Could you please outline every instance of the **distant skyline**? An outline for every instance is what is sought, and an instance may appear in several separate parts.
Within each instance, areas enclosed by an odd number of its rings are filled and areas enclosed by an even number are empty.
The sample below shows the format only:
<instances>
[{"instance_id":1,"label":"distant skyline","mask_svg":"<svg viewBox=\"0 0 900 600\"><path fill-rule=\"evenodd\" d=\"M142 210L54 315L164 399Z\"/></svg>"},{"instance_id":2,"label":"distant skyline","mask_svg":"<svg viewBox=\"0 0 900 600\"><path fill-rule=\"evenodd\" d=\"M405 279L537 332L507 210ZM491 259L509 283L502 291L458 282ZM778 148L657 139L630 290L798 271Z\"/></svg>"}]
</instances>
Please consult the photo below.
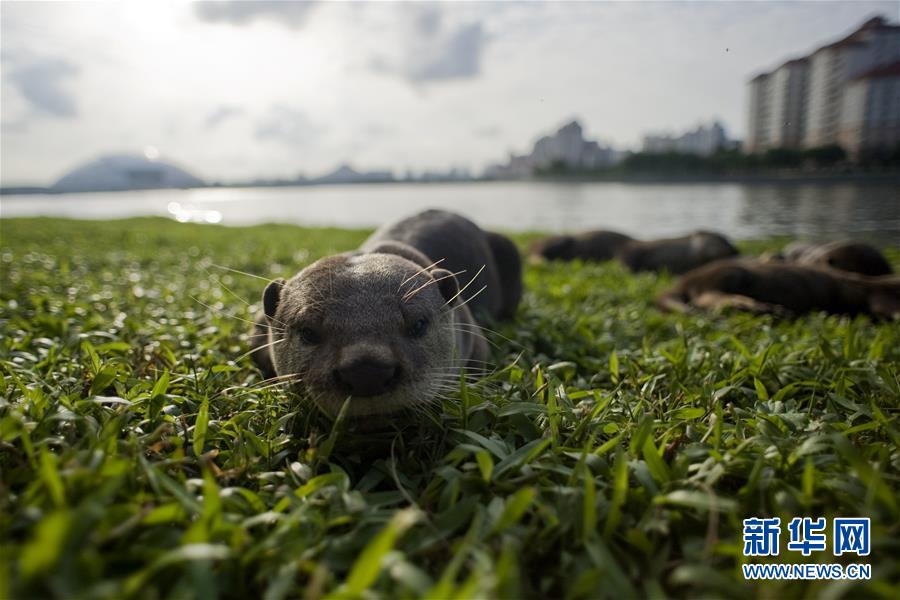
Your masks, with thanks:
<instances>
[{"instance_id":1,"label":"distant skyline","mask_svg":"<svg viewBox=\"0 0 900 600\"><path fill-rule=\"evenodd\" d=\"M102 154L148 152L185 166L204 179L227 181L319 175L347 162L362 170L391 169L396 173L464 167L475 171L529 149L537 137L576 117L585 126L585 136L622 148L638 148L644 133L685 130L717 118L725 124L731 137L744 138L746 126L746 82L753 76L845 34L876 13L897 21L900 4L893 2L496 3L166 3L0 3L2 26L2 140L0 144L1 185L47 185L69 170Z\"/></svg>"}]
</instances>

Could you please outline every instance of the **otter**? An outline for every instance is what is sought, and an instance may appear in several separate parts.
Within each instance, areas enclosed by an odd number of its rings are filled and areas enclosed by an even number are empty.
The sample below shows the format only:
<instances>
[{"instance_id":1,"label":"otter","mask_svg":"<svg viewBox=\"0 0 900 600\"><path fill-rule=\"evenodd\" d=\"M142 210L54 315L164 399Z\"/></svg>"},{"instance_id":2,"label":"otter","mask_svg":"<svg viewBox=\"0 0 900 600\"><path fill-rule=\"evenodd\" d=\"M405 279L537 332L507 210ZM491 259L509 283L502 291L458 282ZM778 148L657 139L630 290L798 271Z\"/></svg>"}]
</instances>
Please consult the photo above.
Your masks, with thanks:
<instances>
[{"instance_id":1,"label":"otter","mask_svg":"<svg viewBox=\"0 0 900 600\"><path fill-rule=\"evenodd\" d=\"M629 236L618 232L605 230L595 230L573 235L558 235L536 241L529 247L529 253L533 256L538 256L548 260L572 260L579 259L587 261L607 261L615 258L617 252L624 244L634 240Z\"/></svg>"},{"instance_id":2,"label":"otter","mask_svg":"<svg viewBox=\"0 0 900 600\"><path fill-rule=\"evenodd\" d=\"M809 265L827 267L869 276L889 275L894 272L886 257L876 248L864 242L846 240L820 244L816 244L805 242L794 242L786 246L782 251L780 257L784 260L803 265Z\"/></svg>"},{"instance_id":3,"label":"otter","mask_svg":"<svg viewBox=\"0 0 900 600\"><path fill-rule=\"evenodd\" d=\"M683 237L646 241L635 240L627 243L618 251L617 256L632 272L666 270L673 274L681 274L711 262L736 256L740 253L722 234L706 231L697 231Z\"/></svg>"},{"instance_id":4,"label":"otter","mask_svg":"<svg viewBox=\"0 0 900 600\"><path fill-rule=\"evenodd\" d=\"M356 250L318 260L287 281L278 278L268 284L263 293L263 313L257 320L251 339L251 356L264 375L293 381L322 411L335 416L349 397L348 417L384 415L403 409L417 409L430 402L441 390L458 383L461 369L481 367L488 358L488 347L478 324L513 316L522 294L521 259L513 242L501 234L482 231L474 222L454 213L430 209L377 230Z\"/></svg>"},{"instance_id":5,"label":"otter","mask_svg":"<svg viewBox=\"0 0 900 600\"><path fill-rule=\"evenodd\" d=\"M705 265L686 274L672 287L657 297L656 305L665 310L687 312L692 307L703 309L717 309L729 307L763 313L771 313L785 316L802 314L814 311L824 311L834 314L858 315L862 314L886 318L900 318L900 277L890 276L869 277L820 267L745 259L730 259Z\"/></svg>"},{"instance_id":6,"label":"otter","mask_svg":"<svg viewBox=\"0 0 900 600\"><path fill-rule=\"evenodd\" d=\"M574 235L555 236L536 241L529 249L532 256L553 260L568 260L603 261L618 259L633 272L667 270L672 273L679 274L715 260L736 256L740 252L723 236L714 232L698 231L682 237L647 241L637 240L615 231L597 230Z\"/></svg>"}]
</instances>

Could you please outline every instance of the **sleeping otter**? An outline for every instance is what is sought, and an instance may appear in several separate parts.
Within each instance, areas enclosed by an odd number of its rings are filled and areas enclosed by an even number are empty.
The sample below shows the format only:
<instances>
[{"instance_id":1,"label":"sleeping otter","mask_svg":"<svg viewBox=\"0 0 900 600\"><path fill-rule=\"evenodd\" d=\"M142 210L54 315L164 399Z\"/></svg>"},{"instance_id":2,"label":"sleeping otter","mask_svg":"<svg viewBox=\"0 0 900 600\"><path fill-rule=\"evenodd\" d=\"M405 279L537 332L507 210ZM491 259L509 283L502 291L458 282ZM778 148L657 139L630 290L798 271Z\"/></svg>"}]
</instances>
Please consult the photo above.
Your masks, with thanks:
<instances>
[{"instance_id":1,"label":"sleeping otter","mask_svg":"<svg viewBox=\"0 0 900 600\"><path fill-rule=\"evenodd\" d=\"M674 274L681 274L713 261L737 256L739 252L725 237L717 233L705 231L697 231L683 237L646 241L635 240L627 243L618 251L617 256L632 272L666 270Z\"/></svg>"},{"instance_id":2,"label":"sleeping otter","mask_svg":"<svg viewBox=\"0 0 900 600\"><path fill-rule=\"evenodd\" d=\"M617 251L627 242L633 241L632 237L614 231L600 230L595 230L573 235L558 235L536 241L530 246L529 253L534 256L539 256L549 260L572 260L579 259L587 261L606 261L615 258Z\"/></svg>"},{"instance_id":3,"label":"sleeping otter","mask_svg":"<svg viewBox=\"0 0 900 600\"><path fill-rule=\"evenodd\" d=\"M900 277L887 276L871 277L841 272L836 270L785 263L735 259L711 263L687 273L672 287L657 298L657 305L664 309L684 312L693 307L704 309L715 309L730 307L764 313L787 314L801 314L814 311L853 315L863 314L887 318L900 318Z\"/></svg>"},{"instance_id":4,"label":"sleeping otter","mask_svg":"<svg viewBox=\"0 0 900 600\"><path fill-rule=\"evenodd\" d=\"M254 360L266 377L277 376L296 381L317 406L334 416L349 397L348 416L380 415L429 403L440 390L459 380L459 371L469 366L480 366L488 357L487 347L476 323L513 316L522 294L521 263L515 244L500 234L484 232L466 218L446 211L429 210L379 229L355 251L327 257L309 265L288 281L281 279L270 282L263 294L264 314L258 320L251 340Z\"/></svg>"},{"instance_id":5,"label":"sleeping otter","mask_svg":"<svg viewBox=\"0 0 900 600\"><path fill-rule=\"evenodd\" d=\"M604 261L617 258L633 272L667 270L672 273L682 273L712 261L738 255L738 250L723 236L714 232L698 231L682 237L647 241L637 240L613 231L597 230L574 235L555 236L537 241L530 247L530 254L550 260L567 260Z\"/></svg>"},{"instance_id":6,"label":"sleeping otter","mask_svg":"<svg viewBox=\"0 0 900 600\"><path fill-rule=\"evenodd\" d=\"M876 248L864 242L852 241L836 241L831 243L817 244L805 242L794 242L785 247L780 256L785 260L804 265L827 267L870 276L887 275L893 273L893 269L883 254Z\"/></svg>"}]
</instances>

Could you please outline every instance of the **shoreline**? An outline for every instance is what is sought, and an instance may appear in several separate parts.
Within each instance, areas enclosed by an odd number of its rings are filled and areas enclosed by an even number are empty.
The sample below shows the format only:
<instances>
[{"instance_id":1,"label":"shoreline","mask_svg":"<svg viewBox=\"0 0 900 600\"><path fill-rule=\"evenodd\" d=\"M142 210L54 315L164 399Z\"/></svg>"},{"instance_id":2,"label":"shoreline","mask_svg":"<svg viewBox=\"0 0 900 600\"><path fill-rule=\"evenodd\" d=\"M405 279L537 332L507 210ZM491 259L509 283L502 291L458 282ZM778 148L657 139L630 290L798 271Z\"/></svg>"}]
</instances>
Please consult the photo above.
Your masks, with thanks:
<instances>
[{"instance_id":1,"label":"shoreline","mask_svg":"<svg viewBox=\"0 0 900 600\"><path fill-rule=\"evenodd\" d=\"M845 173L801 174L791 173L787 174L701 175L645 174L598 176L537 177L523 181L563 183L595 183L658 184L671 185L705 183L735 183L757 185L831 184L844 183L867 184L900 184L900 171L889 173Z\"/></svg>"},{"instance_id":2,"label":"shoreline","mask_svg":"<svg viewBox=\"0 0 900 600\"><path fill-rule=\"evenodd\" d=\"M86 193L115 193L137 191L209 189L227 189L375 185L435 185L485 183L610 183L633 184L663 184L668 185L710 183L734 183L752 185L774 185L829 184L849 183L860 184L900 184L900 171L880 173L781 173L720 175L700 174L693 175L663 174L596 174L553 176L534 176L522 179L492 179L476 178L464 180L430 181L408 180L341 182L297 182L263 185L251 183L215 184L185 188L137 188L61 191L35 186L16 186L0 187L0 196L29 195L62 195Z\"/></svg>"}]
</instances>

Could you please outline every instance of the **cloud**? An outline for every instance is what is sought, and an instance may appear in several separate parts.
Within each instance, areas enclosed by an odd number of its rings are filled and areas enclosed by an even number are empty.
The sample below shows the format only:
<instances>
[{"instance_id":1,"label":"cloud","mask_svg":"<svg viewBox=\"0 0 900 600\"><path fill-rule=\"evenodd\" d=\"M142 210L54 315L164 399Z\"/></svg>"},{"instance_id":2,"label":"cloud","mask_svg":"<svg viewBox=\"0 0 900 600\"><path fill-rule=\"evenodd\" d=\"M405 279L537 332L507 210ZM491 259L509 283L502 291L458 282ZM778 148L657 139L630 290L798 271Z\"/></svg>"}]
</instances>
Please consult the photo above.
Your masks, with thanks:
<instances>
[{"instance_id":1,"label":"cloud","mask_svg":"<svg viewBox=\"0 0 900 600\"><path fill-rule=\"evenodd\" d=\"M223 105L210 112L207 116L204 122L206 129L214 129L226 121L240 116L245 113L244 109L239 107Z\"/></svg>"},{"instance_id":2,"label":"cloud","mask_svg":"<svg viewBox=\"0 0 900 600\"><path fill-rule=\"evenodd\" d=\"M8 73L7 78L19 91L26 100L37 110L57 117L70 118L77 115L77 107L74 97L64 89L64 82L78 73L77 67L67 61L60 59L43 59L32 61L26 65L15 68Z\"/></svg>"},{"instance_id":3,"label":"cloud","mask_svg":"<svg viewBox=\"0 0 900 600\"><path fill-rule=\"evenodd\" d=\"M503 132L503 129L501 127L494 125L490 125L476 128L474 133L475 137L489 139L499 138Z\"/></svg>"},{"instance_id":4,"label":"cloud","mask_svg":"<svg viewBox=\"0 0 900 600\"><path fill-rule=\"evenodd\" d=\"M440 43L431 46L431 52L425 52L410 63L407 75L414 81L422 82L449 79L471 78L477 76L480 71L480 59L485 40L483 32L480 24L469 24L461 27L449 35Z\"/></svg>"},{"instance_id":5,"label":"cloud","mask_svg":"<svg viewBox=\"0 0 900 600\"><path fill-rule=\"evenodd\" d=\"M280 105L276 105L270 108L264 116L258 121L255 131L255 138L262 140L270 140L279 142L289 146L299 147L307 145L318 138L322 132L322 128L315 125L303 111Z\"/></svg>"},{"instance_id":6,"label":"cloud","mask_svg":"<svg viewBox=\"0 0 900 600\"><path fill-rule=\"evenodd\" d=\"M469 23L447 24L441 8L433 5L426 5L415 14L403 49L398 57L390 58L380 55L375 57L370 64L373 70L399 75L414 83L421 83L476 78L480 73L482 55L488 39L480 23Z\"/></svg>"},{"instance_id":7,"label":"cloud","mask_svg":"<svg viewBox=\"0 0 900 600\"><path fill-rule=\"evenodd\" d=\"M248 25L259 19L268 19L292 29L301 28L306 22L310 13L315 6L316 2L254 0L256 1L208 1L198 2L194 4L195 15L202 20L212 23L226 23L231 25L240 26Z\"/></svg>"}]
</instances>

